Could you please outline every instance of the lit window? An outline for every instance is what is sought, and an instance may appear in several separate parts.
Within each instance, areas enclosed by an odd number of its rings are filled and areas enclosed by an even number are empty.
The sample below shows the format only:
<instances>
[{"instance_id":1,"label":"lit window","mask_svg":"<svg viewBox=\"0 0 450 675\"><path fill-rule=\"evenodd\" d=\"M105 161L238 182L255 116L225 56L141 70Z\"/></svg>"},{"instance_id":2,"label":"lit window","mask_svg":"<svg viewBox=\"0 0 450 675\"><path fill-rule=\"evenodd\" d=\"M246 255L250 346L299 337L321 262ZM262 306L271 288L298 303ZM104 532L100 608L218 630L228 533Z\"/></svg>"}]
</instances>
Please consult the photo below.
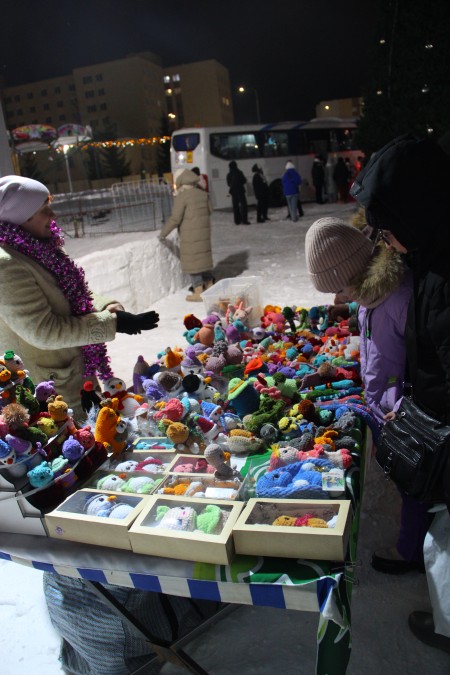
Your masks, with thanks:
<instances>
[{"instance_id":1,"label":"lit window","mask_svg":"<svg viewBox=\"0 0 450 675\"><path fill-rule=\"evenodd\" d=\"M170 88L166 90L166 94L170 96L170 94L171 96L173 92L171 88Z\"/></svg>"},{"instance_id":2,"label":"lit window","mask_svg":"<svg viewBox=\"0 0 450 675\"><path fill-rule=\"evenodd\" d=\"M164 76L163 78L163 82L166 84L170 83L171 79L170 76Z\"/></svg>"},{"instance_id":3,"label":"lit window","mask_svg":"<svg viewBox=\"0 0 450 675\"><path fill-rule=\"evenodd\" d=\"M328 105L326 105L324 106L325 110L330 110L330 106Z\"/></svg>"},{"instance_id":4,"label":"lit window","mask_svg":"<svg viewBox=\"0 0 450 675\"><path fill-rule=\"evenodd\" d=\"M180 80L180 75L178 74L174 74L172 77L173 81L175 82L179 82Z\"/></svg>"}]
</instances>

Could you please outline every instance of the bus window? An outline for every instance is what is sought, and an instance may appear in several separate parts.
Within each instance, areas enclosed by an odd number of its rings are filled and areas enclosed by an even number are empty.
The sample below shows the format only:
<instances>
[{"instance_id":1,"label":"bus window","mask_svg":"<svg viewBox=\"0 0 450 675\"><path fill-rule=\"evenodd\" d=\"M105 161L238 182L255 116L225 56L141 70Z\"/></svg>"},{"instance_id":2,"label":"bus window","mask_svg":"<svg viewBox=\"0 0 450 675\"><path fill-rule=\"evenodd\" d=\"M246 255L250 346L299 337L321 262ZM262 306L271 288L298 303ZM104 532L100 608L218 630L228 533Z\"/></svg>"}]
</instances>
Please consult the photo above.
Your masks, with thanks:
<instances>
[{"instance_id":1,"label":"bus window","mask_svg":"<svg viewBox=\"0 0 450 675\"><path fill-rule=\"evenodd\" d=\"M331 132L331 138L333 152L334 151L354 150L357 149L354 144L354 130L346 128L344 129L333 129Z\"/></svg>"},{"instance_id":2,"label":"bus window","mask_svg":"<svg viewBox=\"0 0 450 675\"><path fill-rule=\"evenodd\" d=\"M210 148L211 154L222 159L230 160L260 157L260 150L254 133L211 133L210 138Z\"/></svg>"},{"instance_id":3,"label":"bus window","mask_svg":"<svg viewBox=\"0 0 450 675\"><path fill-rule=\"evenodd\" d=\"M200 141L200 133L180 133L172 137L172 144L174 149L179 152L184 151L192 151L199 145Z\"/></svg>"},{"instance_id":4,"label":"bus window","mask_svg":"<svg viewBox=\"0 0 450 675\"><path fill-rule=\"evenodd\" d=\"M290 154L288 140L288 132L267 132L263 134L263 156L266 157L287 156Z\"/></svg>"}]
</instances>

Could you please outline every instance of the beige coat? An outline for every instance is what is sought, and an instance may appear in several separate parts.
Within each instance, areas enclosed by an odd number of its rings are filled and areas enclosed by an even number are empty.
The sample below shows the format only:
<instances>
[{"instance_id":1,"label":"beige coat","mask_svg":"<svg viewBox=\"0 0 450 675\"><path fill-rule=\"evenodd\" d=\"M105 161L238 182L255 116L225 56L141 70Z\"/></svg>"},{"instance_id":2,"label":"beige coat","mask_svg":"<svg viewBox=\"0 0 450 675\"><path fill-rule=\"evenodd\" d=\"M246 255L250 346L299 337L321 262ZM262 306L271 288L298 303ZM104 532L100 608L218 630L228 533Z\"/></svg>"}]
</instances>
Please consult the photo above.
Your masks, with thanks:
<instances>
[{"instance_id":1,"label":"beige coat","mask_svg":"<svg viewBox=\"0 0 450 675\"><path fill-rule=\"evenodd\" d=\"M84 418L80 403L80 391L82 387L84 366L81 349L83 345L100 343L113 340L116 332L116 316L103 308L111 301L94 296L95 307L100 311L82 316L72 316L68 302L56 284L53 276L39 264L6 246L0 249L0 356L7 350L13 350L21 357L35 384L45 380L54 380L56 390L74 411L74 419Z\"/></svg>"},{"instance_id":2,"label":"beige coat","mask_svg":"<svg viewBox=\"0 0 450 675\"><path fill-rule=\"evenodd\" d=\"M162 229L159 237L164 239L173 229L178 228L180 240L180 258L182 270L190 274L196 274L212 270L213 264L211 246L211 238L210 215L212 209L209 198L206 192L196 187L199 179L198 175L186 169L178 178L177 185L179 192L175 198L172 214Z\"/></svg>"}]
</instances>

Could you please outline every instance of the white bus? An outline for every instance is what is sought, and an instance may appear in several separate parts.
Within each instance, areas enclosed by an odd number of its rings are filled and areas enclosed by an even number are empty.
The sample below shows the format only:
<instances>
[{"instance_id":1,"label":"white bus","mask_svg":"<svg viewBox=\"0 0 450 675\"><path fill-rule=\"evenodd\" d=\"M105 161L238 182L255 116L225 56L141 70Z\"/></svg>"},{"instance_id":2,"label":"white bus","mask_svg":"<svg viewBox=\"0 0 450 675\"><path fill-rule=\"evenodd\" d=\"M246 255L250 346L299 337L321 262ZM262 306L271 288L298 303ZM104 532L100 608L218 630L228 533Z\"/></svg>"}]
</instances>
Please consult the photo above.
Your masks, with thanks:
<instances>
[{"instance_id":1,"label":"white bus","mask_svg":"<svg viewBox=\"0 0 450 675\"><path fill-rule=\"evenodd\" d=\"M339 156L348 157L354 165L362 153L354 147L354 133L356 129L355 118L316 118L308 122L286 122L263 125L242 125L223 127L184 128L173 132L171 140L171 165L172 173L178 169L198 167L201 173L206 177L214 208L225 208L231 206L226 179L230 160L236 160L247 179L247 197L250 204L255 203L252 185L252 166L256 163L262 167L270 187L271 205L276 206L283 202L281 179L287 159L291 159L302 178L301 198L305 201L315 200L311 177L311 167L315 156L319 154L326 165L326 177L332 190L332 170Z\"/></svg>"}]
</instances>

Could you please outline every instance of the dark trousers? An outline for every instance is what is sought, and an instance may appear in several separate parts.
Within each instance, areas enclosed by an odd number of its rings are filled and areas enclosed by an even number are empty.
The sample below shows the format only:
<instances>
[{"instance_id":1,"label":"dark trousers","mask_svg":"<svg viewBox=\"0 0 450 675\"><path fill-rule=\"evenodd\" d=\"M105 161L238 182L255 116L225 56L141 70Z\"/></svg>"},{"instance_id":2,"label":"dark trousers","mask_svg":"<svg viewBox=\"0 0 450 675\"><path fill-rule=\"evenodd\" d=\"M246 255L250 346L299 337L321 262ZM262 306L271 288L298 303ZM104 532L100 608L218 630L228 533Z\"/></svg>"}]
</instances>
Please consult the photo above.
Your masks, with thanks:
<instances>
[{"instance_id":1,"label":"dark trousers","mask_svg":"<svg viewBox=\"0 0 450 675\"><path fill-rule=\"evenodd\" d=\"M239 224L244 223L248 221L248 209L246 197L245 195L236 195L232 194L232 200L234 219L235 224Z\"/></svg>"},{"instance_id":2,"label":"dark trousers","mask_svg":"<svg viewBox=\"0 0 450 675\"><path fill-rule=\"evenodd\" d=\"M401 556L409 562L411 561L423 563L423 547L425 536L432 521L433 515L428 513L429 505L421 503L416 499L401 492L402 501L400 531L396 547Z\"/></svg>"},{"instance_id":3,"label":"dark trousers","mask_svg":"<svg viewBox=\"0 0 450 675\"><path fill-rule=\"evenodd\" d=\"M323 191L324 185L323 183L319 183L314 185L316 193L316 201L319 205L324 203L323 196Z\"/></svg>"},{"instance_id":4,"label":"dark trousers","mask_svg":"<svg viewBox=\"0 0 450 675\"><path fill-rule=\"evenodd\" d=\"M263 222L267 219L268 213L268 198L264 197L257 200L257 222Z\"/></svg>"}]
</instances>

